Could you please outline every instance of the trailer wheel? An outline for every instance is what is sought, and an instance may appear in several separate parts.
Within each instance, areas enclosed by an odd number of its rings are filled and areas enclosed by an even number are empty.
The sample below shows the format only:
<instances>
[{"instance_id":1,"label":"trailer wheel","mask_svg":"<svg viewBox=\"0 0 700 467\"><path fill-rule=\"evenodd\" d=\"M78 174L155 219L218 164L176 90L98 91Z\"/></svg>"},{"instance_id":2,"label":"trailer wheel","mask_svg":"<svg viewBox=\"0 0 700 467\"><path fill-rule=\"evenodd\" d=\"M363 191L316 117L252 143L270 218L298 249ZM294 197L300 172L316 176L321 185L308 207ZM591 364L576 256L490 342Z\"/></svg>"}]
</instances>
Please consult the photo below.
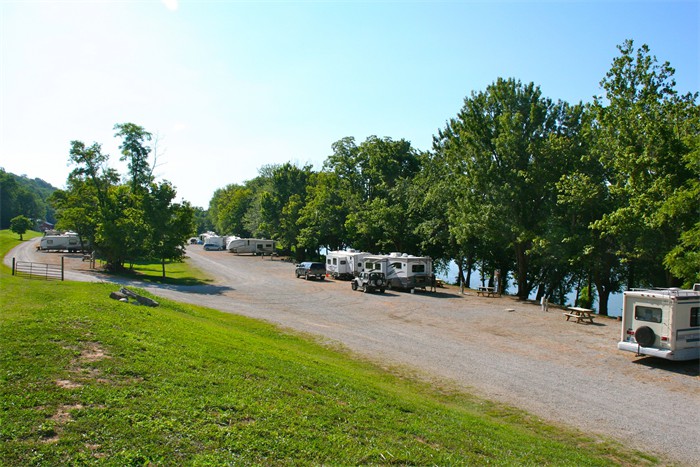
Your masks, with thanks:
<instances>
[{"instance_id":1,"label":"trailer wheel","mask_svg":"<svg viewBox=\"0 0 700 467\"><path fill-rule=\"evenodd\" d=\"M652 346L655 340L655 333L650 327L646 326L642 326L637 328L635 332L635 339L640 346L647 347Z\"/></svg>"},{"instance_id":2,"label":"trailer wheel","mask_svg":"<svg viewBox=\"0 0 700 467\"><path fill-rule=\"evenodd\" d=\"M355 291L356 291L358 287L356 282L353 280L351 284L352 290Z\"/></svg>"}]
</instances>

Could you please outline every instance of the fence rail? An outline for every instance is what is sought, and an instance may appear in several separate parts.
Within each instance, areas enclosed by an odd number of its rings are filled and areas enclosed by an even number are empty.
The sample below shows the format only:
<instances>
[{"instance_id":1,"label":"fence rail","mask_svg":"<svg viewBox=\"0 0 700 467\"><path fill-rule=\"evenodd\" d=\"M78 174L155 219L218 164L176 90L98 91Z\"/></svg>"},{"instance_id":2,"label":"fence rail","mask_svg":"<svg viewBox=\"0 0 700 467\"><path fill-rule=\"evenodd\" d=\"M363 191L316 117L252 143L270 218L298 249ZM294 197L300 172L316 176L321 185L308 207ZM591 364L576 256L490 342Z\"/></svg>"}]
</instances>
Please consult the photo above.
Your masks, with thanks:
<instances>
[{"instance_id":1,"label":"fence rail","mask_svg":"<svg viewBox=\"0 0 700 467\"><path fill-rule=\"evenodd\" d=\"M12 264L12 274L18 276L23 277L50 280L64 280L64 262L62 257L60 265L55 265L43 263L28 262L22 261L16 261L13 257Z\"/></svg>"}]
</instances>

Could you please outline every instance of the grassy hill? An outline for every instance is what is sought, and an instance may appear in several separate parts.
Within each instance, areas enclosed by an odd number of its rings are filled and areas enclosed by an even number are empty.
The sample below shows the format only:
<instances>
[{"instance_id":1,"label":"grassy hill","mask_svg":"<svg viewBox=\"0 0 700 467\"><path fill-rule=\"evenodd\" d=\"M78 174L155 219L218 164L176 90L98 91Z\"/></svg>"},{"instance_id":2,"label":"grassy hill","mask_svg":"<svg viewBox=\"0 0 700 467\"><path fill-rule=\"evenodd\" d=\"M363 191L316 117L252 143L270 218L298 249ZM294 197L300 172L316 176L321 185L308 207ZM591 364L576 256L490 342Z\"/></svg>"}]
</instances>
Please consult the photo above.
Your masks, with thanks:
<instances>
[{"instance_id":1,"label":"grassy hill","mask_svg":"<svg viewBox=\"0 0 700 467\"><path fill-rule=\"evenodd\" d=\"M609 442L549 426L524 413L449 389L419 382L400 369L387 371L302 336L292 335L262 322L213 310L158 299L162 306L151 308L110 300L109 293L119 288L113 285L30 280L13 277L4 265L0 270L0 464L9 466L83 464L128 465L297 465L301 464L522 465L655 465L657 460ZM0 234L1 255L18 242L15 235L3 230Z\"/></svg>"}]
</instances>

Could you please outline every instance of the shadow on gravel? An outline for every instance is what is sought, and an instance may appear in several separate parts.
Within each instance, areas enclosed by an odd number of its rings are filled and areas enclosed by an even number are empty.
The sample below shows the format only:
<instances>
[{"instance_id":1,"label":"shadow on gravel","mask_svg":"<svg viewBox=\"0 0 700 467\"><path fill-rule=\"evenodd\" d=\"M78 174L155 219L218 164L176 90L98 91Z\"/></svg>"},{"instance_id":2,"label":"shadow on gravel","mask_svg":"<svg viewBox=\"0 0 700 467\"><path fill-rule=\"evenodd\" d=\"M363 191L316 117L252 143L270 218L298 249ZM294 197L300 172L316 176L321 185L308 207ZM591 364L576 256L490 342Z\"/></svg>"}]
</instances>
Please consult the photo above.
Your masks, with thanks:
<instances>
[{"instance_id":1,"label":"shadow on gravel","mask_svg":"<svg viewBox=\"0 0 700 467\"><path fill-rule=\"evenodd\" d=\"M159 289L172 290L184 293L189 293L203 295L222 295L230 291L235 291L234 287L226 286L202 285L185 286L177 284L164 284L152 283L148 286Z\"/></svg>"},{"instance_id":2,"label":"shadow on gravel","mask_svg":"<svg viewBox=\"0 0 700 467\"><path fill-rule=\"evenodd\" d=\"M695 377L700 376L700 360L680 361L677 362L653 357L643 357L632 362L633 363L651 368Z\"/></svg>"}]
</instances>

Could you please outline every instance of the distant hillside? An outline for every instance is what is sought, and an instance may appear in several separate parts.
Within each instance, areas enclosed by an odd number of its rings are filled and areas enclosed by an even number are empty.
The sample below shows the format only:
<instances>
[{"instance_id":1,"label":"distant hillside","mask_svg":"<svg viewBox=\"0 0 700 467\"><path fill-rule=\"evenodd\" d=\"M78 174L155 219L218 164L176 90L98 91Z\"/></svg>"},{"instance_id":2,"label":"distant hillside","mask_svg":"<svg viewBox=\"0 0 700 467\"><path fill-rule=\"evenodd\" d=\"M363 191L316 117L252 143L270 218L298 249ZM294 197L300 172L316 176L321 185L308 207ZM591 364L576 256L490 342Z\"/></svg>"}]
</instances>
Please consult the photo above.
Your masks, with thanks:
<instances>
[{"instance_id":1,"label":"distant hillside","mask_svg":"<svg viewBox=\"0 0 700 467\"><path fill-rule=\"evenodd\" d=\"M47 182L38 178L31 179L26 176L20 176L7 172L0 167L0 229L8 229L11 219L19 215L24 215L32 219L52 223L56 222L54 209L47 202L48 197L58 189Z\"/></svg>"}]
</instances>

